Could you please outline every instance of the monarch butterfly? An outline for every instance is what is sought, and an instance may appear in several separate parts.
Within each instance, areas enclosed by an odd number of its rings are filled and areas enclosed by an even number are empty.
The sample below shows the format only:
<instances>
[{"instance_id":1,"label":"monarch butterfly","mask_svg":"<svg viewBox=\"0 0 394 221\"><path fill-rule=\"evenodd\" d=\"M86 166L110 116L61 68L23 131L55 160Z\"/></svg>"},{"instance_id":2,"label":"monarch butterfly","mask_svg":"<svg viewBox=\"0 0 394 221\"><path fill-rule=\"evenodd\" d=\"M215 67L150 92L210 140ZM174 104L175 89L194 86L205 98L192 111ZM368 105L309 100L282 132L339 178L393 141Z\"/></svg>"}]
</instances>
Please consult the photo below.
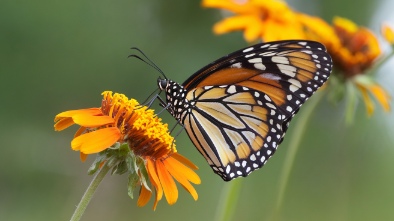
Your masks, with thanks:
<instances>
[{"instance_id":1,"label":"monarch butterfly","mask_svg":"<svg viewBox=\"0 0 394 221\"><path fill-rule=\"evenodd\" d=\"M158 78L158 88L166 93L166 101L162 101L170 113L185 129L192 142L207 161L215 173L219 175L223 180L228 181L241 176L245 177L255 170L261 168L274 153L282 141L290 121L302 105L328 78L332 69L332 61L324 46L318 42L308 41L289 40L256 44L232 53L209 64L190 76L182 85L171 80Z\"/></svg>"}]
</instances>

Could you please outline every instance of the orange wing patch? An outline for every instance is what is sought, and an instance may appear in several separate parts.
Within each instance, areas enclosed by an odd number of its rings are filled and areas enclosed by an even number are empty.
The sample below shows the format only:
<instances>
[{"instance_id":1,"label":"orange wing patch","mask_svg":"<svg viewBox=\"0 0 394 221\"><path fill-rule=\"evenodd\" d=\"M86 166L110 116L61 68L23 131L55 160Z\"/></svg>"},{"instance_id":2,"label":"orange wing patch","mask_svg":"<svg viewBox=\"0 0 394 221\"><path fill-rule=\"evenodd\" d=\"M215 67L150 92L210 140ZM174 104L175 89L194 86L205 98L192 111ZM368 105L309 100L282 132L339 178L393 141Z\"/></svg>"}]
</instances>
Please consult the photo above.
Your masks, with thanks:
<instances>
[{"instance_id":1,"label":"orange wing patch","mask_svg":"<svg viewBox=\"0 0 394 221\"><path fill-rule=\"evenodd\" d=\"M243 68L227 68L218 71L213 74L210 75L197 85L196 87L211 86L224 85L235 84L233 83L239 82L252 77L260 73L256 70L254 70ZM188 86L189 85L184 86L187 88Z\"/></svg>"},{"instance_id":2,"label":"orange wing patch","mask_svg":"<svg viewBox=\"0 0 394 221\"><path fill-rule=\"evenodd\" d=\"M291 65L295 66L295 67L303 69L310 72L315 73L317 70L316 64L313 61L300 58L298 58L290 57L289 60Z\"/></svg>"},{"instance_id":3,"label":"orange wing patch","mask_svg":"<svg viewBox=\"0 0 394 221\"><path fill-rule=\"evenodd\" d=\"M286 95L284 90L282 90L281 86L277 80L275 80L264 77L264 74L260 74L248 80L241 82L236 85L238 85L250 88L258 91L262 91L270 97L276 105L281 105L285 103L285 97Z\"/></svg>"}]
</instances>

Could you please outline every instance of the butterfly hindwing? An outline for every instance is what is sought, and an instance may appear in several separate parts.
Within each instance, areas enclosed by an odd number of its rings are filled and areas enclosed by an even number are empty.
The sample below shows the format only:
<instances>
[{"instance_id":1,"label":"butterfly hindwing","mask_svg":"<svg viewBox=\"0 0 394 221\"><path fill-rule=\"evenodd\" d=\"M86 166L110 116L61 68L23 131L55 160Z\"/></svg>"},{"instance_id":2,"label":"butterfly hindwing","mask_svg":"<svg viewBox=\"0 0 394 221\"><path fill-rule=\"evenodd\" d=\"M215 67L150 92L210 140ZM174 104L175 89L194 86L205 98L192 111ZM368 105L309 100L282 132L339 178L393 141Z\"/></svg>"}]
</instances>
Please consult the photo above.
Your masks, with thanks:
<instances>
[{"instance_id":1,"label":"butterfly hindwing","mask_svg":"<svg viewBox=\"0 0 394 221\"><path fill-rule=\"evenodd\" d=\"M284 121L280 112L276 110L276 106L268 96L261 92L241 86L233 85L222 85L212 87L208 86L194 89L188 92L187 97L188 101L194 105L190 113L183 115L181 123L183 124L190 138L196 147L207 160L215 172L227 181L240 176L246 176L251 172L263 166L270 157L275 151L281 140L283 134L282 125Z\"/></svg>"}]
</instances>

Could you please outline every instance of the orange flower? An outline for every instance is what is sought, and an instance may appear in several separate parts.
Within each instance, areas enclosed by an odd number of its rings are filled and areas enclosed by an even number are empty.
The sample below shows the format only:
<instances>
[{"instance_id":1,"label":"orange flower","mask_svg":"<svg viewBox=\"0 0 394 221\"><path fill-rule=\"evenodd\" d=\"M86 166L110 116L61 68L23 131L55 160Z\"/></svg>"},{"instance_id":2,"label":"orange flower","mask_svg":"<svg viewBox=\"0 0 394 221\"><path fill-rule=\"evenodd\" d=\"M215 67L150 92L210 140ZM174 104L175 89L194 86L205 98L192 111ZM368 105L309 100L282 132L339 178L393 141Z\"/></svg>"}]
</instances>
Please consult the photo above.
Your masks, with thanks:
<instances>
[{"instance_id":1,"label":"orange flower","mask_svg":"<svg viewBox=\"0 0 394 221\"><path fill-rule=\"evenodd\" d=\"M80 151L81 160L84 161L88 154L106 152L107 158L101 156L96 159L95 165L101 165L106 162L111 162L115 169L121 173L129 168L129 180L137 181L129 183L129 187L133 190L135 185L141 187L140 195L136 205L141 206L145 206L153 193L146 182L148 179L156 191L156 197L153 208L155 209L164 192L168 203L172 205L177 201L178 196L178 192L174 179L178 181L192 196L196 201L198 197L196 189L189 183L200 184L200 178L193 170L199 169L193 163L176 152L174 138L169 134L167 124L163 124L160 119L154 113L154 111L144 106L140 106L138 102L133 99L129 100L125 95L107 91L104 92L101 107L68 111L58 114L55 118L55 130L60 131L76 123L81 126L75 135L71 143L72 150ZM126 153L121 148L125 143L128 147Z\"/></svg>"},{"instance_id":2,"label":"orange flower","mask_svg":"<svg viewBox=\"0 0 394 221\"><path fill-rule=\"evenodd\" d=\"M204 7L225 9L234 13L234 15L223 20L215 25L213 29L215 34L223 34L228 32L241 30L244 31L244 37L247 42L252 42L260 38L266 41L293 39L303 39L305 37L302 25L297 20L297 14L289 8L285 2L277 0L252 0L248 1L218 0L203 0L202 4Z\"/></svg>"},{"instance_id":3,"label":"orange flower","mask_svg":"<svg viewBox=\"0 0 394 221\"><path fill-rule=\"evenodd\" d=\"M385 111L390 111L390 106L391 98L389 94L385 89L375 82L373 78L366 73L374 69L373 65L376 65L376 61L382 54L377 38L373 32L366 28L359 27L354 23L347 19L339 17L335 17L333 22L336 35L340 42L340 45L331 45L334 47L328 47L328 49L338 72L336 74L353 83L361 95L366 107L368 116L372 115L375 109L370 95L373 95ZM356 96L350 94L348 96Z\"/></svg>"},{"instance_id":4,"label":"orange flower","mask_svg":"<svg viewBox=\"0 0 394 221\"><path fill-rule=\"evenodd\" d=\"M370 67L373 63L381 54L381 50L377 39L375 35L369 30L365 28L361 27L361 28L351 21L347 19L339 17L335 17L333 22L334 24L334 29L341 43L341 45L337 48L332 48L331 53L333 60L337 67L342 70L345 77L351 77L355 75L359 74L363 72Z\"/></svg>"},{"instance_id":5,"label":"orange flower","mask_svg":"<svg viewBox=\"0 0 394 221\"><path fill-rule=\"evenodd\" d=\"M332 26L322 19L292 10L285 1L275 0L203 0L201 4L205 7L224 9L235 14L214 25L214 33L221 34L240 30L244 32L244 38L249 42L257 40L259 38L264 41L269 41L291 39L301 39L314 40L323 43L332 57L336 71L333 75L333 78L337 76L343 80L350 80L359 90L367 107L368 113L370 116L374 109L369 94L373 94L387 112L390 108L390 96L385 90L371 79L368 84L361 84L358 79L365 79L368 77L357 77L364 75L371 67L382 53L376 36L367 28L359 27L354 23L347 19L339 17L335 17ZM382 30L384 36L389 43L393 45L394 39L394 31L386 25ZM339 94L342 88L334 89L333 97L342 97L334 94Z\"/></svg>"},{"instance_id":6,"label":"orange flower","mask_svg":"<svg viewBox=\"0 0 394 221\"><path fill-rule=\"evenodd\" d=\"M338 49L336 48L340 48L341 44L340 40L337 35L337 34L332 26L322 19L318 17L310 16L302 13L298 13L298 18L300 23L301 22L304 28L305 32L306 39L320 42L324 44L331 55Z\"/></svg>"}]
</instances>

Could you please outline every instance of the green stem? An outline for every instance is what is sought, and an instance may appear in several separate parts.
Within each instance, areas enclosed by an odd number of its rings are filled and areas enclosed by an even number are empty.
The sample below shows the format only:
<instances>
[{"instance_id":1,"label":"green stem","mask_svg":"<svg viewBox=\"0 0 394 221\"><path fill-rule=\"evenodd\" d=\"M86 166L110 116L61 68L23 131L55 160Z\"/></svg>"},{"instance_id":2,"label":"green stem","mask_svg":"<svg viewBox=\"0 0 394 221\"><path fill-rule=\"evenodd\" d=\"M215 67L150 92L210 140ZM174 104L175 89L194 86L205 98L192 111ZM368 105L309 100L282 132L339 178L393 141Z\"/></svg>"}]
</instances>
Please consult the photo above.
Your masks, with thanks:
<instances>
[{"instance_id":1,"label":"green stem","mask_svg":"<svg viewBox=\"0 0 394 221\"><path fill-rule=\"evenodd\" d=\"M233 180L230 182L225 184L224 188L222 190L221 197L220 195L217 211L214 220L219 221L230 221L234 213L236 204L237 204L240 193L240 191L243 180L242 178L238 178L238 179Z\"/></svg>"},{"instance_id":2,"label":"green stem","mask_svg":"<svg viewBox=\"0 0 394 221\"><path fill-rule=\"evenodd\" d=\"M108 164L104 164L103 166L95 176L89 185L77 207L74 212L73 216L71 217L70 221L79 221L87 207L95 192L97 188L103 179L110 169L111 168L106 165Z\"/></svg>"},{"instance_id":3,"label":"green stem","mask_svg":"<svg viewBox=\"0 0 394 221\"><path fill-rule=\"evenodd\" d=\"M279 220L279 214L282 204L284 196L287 186L289 178L294 162L299 146L302 137L309 119L313 112L313 111L323 96L324 92L317 92L314 97L310 99L310 100L300 112L299 115L298 120L296 124L292 129L292 133L289 139L289 145L286 152L286 155L279 182L279 187L277 199L277 202L273 211L273 220Z\"/></svg>"}]
</instances>

